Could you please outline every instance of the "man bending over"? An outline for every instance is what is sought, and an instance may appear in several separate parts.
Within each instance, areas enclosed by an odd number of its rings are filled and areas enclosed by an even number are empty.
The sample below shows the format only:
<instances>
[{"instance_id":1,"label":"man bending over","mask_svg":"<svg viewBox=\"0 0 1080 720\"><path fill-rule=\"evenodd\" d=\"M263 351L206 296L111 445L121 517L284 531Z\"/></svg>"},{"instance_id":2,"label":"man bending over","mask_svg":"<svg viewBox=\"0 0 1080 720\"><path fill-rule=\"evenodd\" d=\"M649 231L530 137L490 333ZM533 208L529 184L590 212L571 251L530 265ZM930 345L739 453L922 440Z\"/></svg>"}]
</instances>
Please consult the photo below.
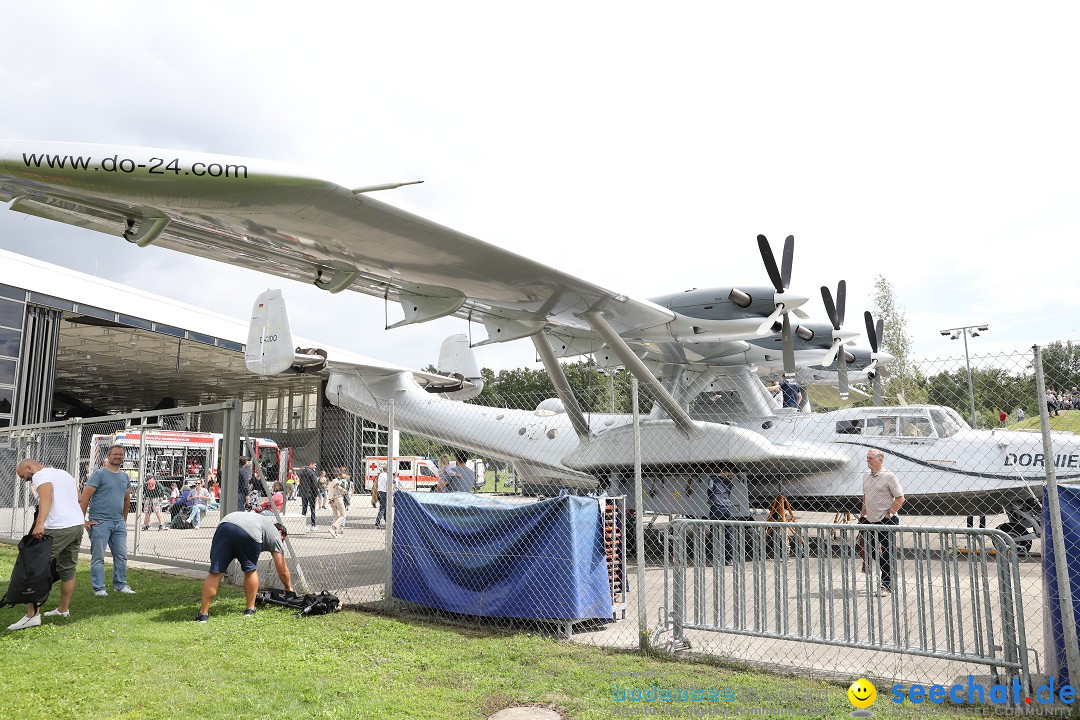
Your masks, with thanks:
<instances>
[{"instance_id":1,"label":"man bending over","mask_svg":"<svg viewBox=\"0 0 1080 720\"><path fill-rule=\"evenodd\" d=\"M288 534L284 525L274 522L273 518L250 512L234 512L227 515L220 521L212 539L210 569L202 588L201 607L195 621L202 623L207 622L209 608L217 594L220 584L232 560L238 560L244 573L244 589L246 600L245 617L255 616L255 600L259 585L257 566L260 553L265 550L271 553L276 571L285 589L289 594L293 591L290 573L285 562L283 540Z\"/></svg>"}]
</instances>

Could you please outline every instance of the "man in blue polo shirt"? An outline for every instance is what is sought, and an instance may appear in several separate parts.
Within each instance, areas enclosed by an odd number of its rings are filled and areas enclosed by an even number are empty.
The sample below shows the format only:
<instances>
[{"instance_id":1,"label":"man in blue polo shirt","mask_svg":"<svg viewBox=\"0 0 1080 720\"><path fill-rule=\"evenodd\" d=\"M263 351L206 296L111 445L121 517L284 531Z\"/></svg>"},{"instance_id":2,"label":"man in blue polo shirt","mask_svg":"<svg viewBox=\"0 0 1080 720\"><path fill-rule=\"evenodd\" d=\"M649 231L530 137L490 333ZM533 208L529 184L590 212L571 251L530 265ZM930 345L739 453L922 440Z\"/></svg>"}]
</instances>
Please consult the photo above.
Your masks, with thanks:
<instances>
[{"instance_id":1,"label":"man in blue polo shirt","mask_svg":"<svg viewBox=\"0 0 1080 720\"><path fill-rule=\"evenodd\" d=\"M125 594L135 594L126 581L127 553L126 543L127 533L126 521L130 506L130 477L120 469L126 453L121 445L113 445L108 449L104 465L93 473L88 479L79 500L82 510L89 518L85 525L89 532L91 544L91 583L95 596L106 597L104 562L105 547L109 547L113 561L113 590Z\"/></svg>"}]
</instances>

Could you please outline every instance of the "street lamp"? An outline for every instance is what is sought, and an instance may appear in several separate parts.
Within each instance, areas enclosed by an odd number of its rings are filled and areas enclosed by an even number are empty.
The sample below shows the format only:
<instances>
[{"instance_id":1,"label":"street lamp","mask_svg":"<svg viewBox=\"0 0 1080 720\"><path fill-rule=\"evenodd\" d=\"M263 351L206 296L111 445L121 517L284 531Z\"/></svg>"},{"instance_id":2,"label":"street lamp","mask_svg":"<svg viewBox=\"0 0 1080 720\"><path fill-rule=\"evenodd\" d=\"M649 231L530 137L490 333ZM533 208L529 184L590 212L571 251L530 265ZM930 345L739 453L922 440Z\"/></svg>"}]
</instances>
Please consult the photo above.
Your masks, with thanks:
<instances>
[{"instance_id":1,"label":"street lamp","mask_svg":"<svg viewBox=\"0 0 1080 720\"><path fill-rule=\"evenodd\" d=\"M941 336L947 336L954 341L963 335L964 340L965 360L966 365L972 428L977 428L977 420L968 347L968 338L969 334L973 338L988 330L988 325L982 325L966 326L947 329L940 331Z\"/></svg>"}]
</instances>

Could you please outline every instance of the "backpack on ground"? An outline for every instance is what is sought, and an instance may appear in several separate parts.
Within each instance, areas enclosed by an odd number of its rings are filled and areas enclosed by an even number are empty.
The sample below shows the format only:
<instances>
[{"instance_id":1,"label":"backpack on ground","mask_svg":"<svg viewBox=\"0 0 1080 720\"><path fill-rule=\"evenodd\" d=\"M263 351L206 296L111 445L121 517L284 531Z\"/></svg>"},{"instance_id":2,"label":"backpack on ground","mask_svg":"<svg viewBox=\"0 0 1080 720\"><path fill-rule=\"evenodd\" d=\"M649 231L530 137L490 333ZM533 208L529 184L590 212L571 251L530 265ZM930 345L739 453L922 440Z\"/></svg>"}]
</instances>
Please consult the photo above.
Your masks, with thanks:
<instances>
[{"instance_id":1,"label":"backpack on ground","mask_svg":"<svg viewBox=\"0 0 1080 720\"><path fill-rule=\"evenodd\" d=\"M53 583L60 578L55 563L51 558L53 539L47 535L41 539L36 538L31 534L26 534L18 544L19 553L14 566L6 593L0 602L0 607L9 605L32 604L38 609L47 602Z\"/></svg>"},{"instance_id":2,"label":"backpack on ground","mask_svg":"<svg viewBox=\"0 0 1080 720\"><path fill-rule=\"evenodd\" d=\"M261 592L256 595L256 604L271 604L290 608L299 611L301 616L329 614L340 610L340 598L325 591L315 594L306 594L302 596L275 588L272 588Z\"/></svg>"},{"instance_id":3,"label":"backpack on ground","mask_svg":"<svg viewBox=\"0 0 1080 720\"><path fill-rule=\"evenodd\" d=\"M191 514L191 509L188 507L182 507L174 514L170 523L169 527L173 529L193 529L194 527L190 520Z\"/></svg>"}]
</instances>

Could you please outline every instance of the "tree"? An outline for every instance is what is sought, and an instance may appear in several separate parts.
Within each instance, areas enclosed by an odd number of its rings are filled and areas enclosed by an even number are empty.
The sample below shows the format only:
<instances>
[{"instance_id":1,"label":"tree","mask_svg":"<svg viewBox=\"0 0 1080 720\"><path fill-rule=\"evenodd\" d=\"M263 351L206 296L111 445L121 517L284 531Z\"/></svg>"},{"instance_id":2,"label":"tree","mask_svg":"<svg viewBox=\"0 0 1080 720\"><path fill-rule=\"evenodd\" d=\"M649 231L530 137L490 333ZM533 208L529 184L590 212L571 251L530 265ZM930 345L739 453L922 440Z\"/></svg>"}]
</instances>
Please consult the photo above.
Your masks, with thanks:
<instances>
[{"instance_id":1,"label":"tree","mask_svg":"<svg viewBox=\"0 0 1080 720\"><path fill-rule=\"evenodd\" d=\"M1080 344L1075 344L1071 341L1066 342L1054 341L1043 348L1042 355L1045 387L1058 393L1076 387L1080 387Z\"/></svg>"},{"instance_id":2,"label":"tree","mask_svg":"<svg viewBox=\"0 0 1080 720\"><path fill-rule=\"evenodd\" d=\"M895 360L888 367L888 374L883 393L888 397L895 398L902 395L908 403L924 402L927 398L922 375L912 364L909 356L911 341L906 328L906 315L901 306L897 303L893 287L882 274L875 279L873 300L875 317L883 320L883 337L880 349L894 356Z\"/></svg>"}]
</instances>

